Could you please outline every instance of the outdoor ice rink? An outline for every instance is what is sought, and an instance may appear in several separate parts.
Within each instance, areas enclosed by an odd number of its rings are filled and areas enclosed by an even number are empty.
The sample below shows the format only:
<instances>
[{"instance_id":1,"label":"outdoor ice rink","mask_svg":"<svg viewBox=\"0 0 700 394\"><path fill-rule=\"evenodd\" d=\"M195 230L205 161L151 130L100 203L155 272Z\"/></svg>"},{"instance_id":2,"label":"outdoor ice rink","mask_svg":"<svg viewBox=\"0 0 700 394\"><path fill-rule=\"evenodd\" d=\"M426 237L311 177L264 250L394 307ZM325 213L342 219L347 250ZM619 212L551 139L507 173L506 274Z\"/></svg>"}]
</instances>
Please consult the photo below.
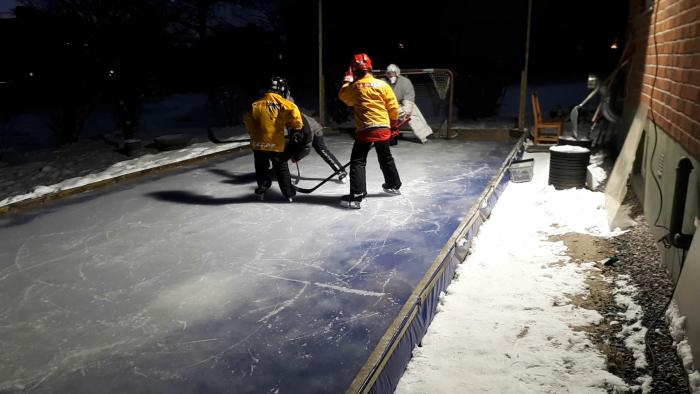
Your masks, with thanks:
<instances>
[{"instance_id":1,"label":"outdoor ice rink","mask_svg":"<svg viewBox=\"0 0 700 394\"><path fill-rule=\"evenodd\" d=\"M214 160L50 203L38 208L0 217L0 381L10 383L1 389L35 392L101 392L105 393L188 392L345 392L441 250L512 153L518 139L494 141L459 139L447 141L435 139L424 145L404 140L392 149L403 184L401 197L382 193L382 179L374 151L370 152L367 169L368 195L361 210L350 210L339 206L339 199L350 187L332 180L310 195L298 194L293 205L283 200L275 182L262 203L253 193L255 182L252 155ZM332 172L314 151L300 163L302 180L298 186L311 187ZM348 161L353 140L344 134L327 136L327 144L343 164Z\"/></svg>"}]
</instances>

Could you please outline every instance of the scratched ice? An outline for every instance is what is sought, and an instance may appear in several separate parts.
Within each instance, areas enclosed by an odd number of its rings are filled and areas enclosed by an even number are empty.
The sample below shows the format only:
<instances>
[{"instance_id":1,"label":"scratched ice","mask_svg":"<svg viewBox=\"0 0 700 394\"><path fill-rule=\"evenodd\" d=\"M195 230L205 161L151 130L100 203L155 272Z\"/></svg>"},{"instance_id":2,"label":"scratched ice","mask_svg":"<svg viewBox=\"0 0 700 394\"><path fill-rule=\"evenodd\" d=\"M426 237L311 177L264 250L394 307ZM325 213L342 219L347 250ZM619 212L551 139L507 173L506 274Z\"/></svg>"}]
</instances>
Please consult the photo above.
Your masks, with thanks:
<instances>
[{"instance_id":1,"label":"scratched ice","mask_svg":"<svg viewBox=\"0 0 700 394\"><path fill-rule=\"evenodd\" d=\"M264 203L251 194L255 184L251 155L185 169L77 197L0 219L0 390L83 392L99 387L101 392L219 392L224 391L341 392L348 386L433 260L509 154L514 142L448 141L435 140L426 145L402 142L393 151L404 184L401 196L389 196L381 192L382 177L373 151L368 160L368 199L361 210L345 210L337 204L349 186L332 181L311 195L298 195L293 205L282 201L275 183ZM301 185L311 186L330 173L330 169L313 153L301 163ZM352 141L347 136L330 136L327 142L343 163L348 160Z\"/></svg>"}]
</instances>

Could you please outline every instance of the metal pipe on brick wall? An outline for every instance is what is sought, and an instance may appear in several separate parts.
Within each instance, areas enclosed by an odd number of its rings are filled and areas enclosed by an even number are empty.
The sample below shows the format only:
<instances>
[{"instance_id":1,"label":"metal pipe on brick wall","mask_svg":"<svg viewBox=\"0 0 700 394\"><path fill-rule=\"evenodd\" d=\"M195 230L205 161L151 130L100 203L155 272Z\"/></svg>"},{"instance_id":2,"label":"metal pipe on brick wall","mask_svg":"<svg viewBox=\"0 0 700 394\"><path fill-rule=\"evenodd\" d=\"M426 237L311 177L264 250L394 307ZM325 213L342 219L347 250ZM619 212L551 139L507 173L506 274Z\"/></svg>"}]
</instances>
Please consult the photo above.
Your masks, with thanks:
<instances>
[{"instance_id":1,"label":"metal pipe on brick wall","mask_svg":"<svg viewBox=\"0 0 700 394\"><path fill-rule=\"evenodd\" d=\"M685 210L686 198L688 188L689 176L693 168L691 161L687 158L682 158L678 163L676 170L676 176L673 199L669 230L669 234L673 246L684 249L688 249L693 235L683 234L682 231L683 219Z\"/></svg>"}]
</instances>

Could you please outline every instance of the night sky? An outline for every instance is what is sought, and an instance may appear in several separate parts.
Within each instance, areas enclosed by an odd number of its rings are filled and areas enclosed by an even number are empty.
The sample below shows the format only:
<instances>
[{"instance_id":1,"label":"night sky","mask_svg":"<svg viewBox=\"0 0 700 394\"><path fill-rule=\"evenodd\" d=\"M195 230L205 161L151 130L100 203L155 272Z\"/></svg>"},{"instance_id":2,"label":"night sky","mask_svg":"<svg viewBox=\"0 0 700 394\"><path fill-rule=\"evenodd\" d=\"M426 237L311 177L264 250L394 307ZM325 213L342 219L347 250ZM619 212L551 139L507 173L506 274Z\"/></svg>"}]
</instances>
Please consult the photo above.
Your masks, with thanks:
<instances>
[{"instance_id":1,"label":"night sky","mask_svg":"<svg viewBox=\"0 0 700 394\"><path fill-rule=\"evenodd\" d=\"M338 79L353 53L366 52L373 58L375 68L384 68L392 62L403 68L447 67L455 72L457 85L456 103L462 106L462 114L474 111L471 116L488 116L494 106L487 105L480 109L485 97L498 97L505 87L518 83L524 65L527 10L527 1L458 2L441 0L434 0L418 6L401 6L396 2L375 2L358 10L348 9L347 3L324 2L325 73L327 78ZM628 3L624 1L608 1L598 0L583 2L548 0L533 0L529 71L529 83L585 82L589 72L607 76L617 63L624 44ZM616 39L619 43L617 51L609 48ZM315 6L307 11L310 16L315 12ZM314 60L314 53L310 51L307 55Z\"/></svg>"},{"instance_id":2,"label":"night sky","mask_svg":"<svg viewBox=\"0 0 700 394\"><path fill-rule=\"evenodd\" d=\"M524 61L527 1L458 2L441 0L434 0L419 6L402 4L395 1L378 1L355 7L346 2L326 1L324 7L325 67L331 70L344 67L351 55L358 52L366 52L373 57L377 66L384 67L393 61L404 68L425 67L449 67L454 69L485 70L505 72L504 78L517 80ZM534 79L578 78L582 72L604 70L616 62L619 52L608 49L614 39L623 40L626 24L627 1L590 0L584 3L552 0L535 0L533 6L530 70ZM313 0L283 1L281 3L281 23L289 38L286 49L289 56L296 58L295 54L304 53L305 62L316 62L317 1ZM6 13L18 3L14 0L0 0L0 13ZM303 67L299 63L288 67Z\"/></svg>"},{"instance_id":3,"label":"night sky","mask_svg":"<svg viewBox=\"0 0 700 394\"><path fill-rule=\"evenodd\" d=\"M317 95L318 55L318 2L314 0L264 2L274 11L276 28L258 22L257 26L242 27L239 18L226 17L226 12L245 10L240 7L214 8L211 17L216 20L206 43L193 41L181 42L185 38L148 39L138 36L133 30L109 31L102 27L98 34L90 36L74 28L77 24L60 22L50 28L43 22L27 30L29 35L16 34L22 41L14 40L16 55L3 57L12 61L4 69L26 71L27 64L45 65L66 57L61 54L64 37L89 41L90 51L75 61L82 67L93 62L102 74L115 64L132 64L132 75L139 74L138 86L156 87L161 91L204 91L223 88L256 91L273 75L287 76L301 94L308 96ZM403 68L449 67L456 74L456 102L474 117L492 115L494 104L488 103L482 108L474 109L489 97L497 97L505 87L518 83L524 63L527 1L458 2L442 0L435 0L418 5L393 1L377 1L368 3L324 1L324 70L328 94L333 97L352 54L365 51L373 58L375 68L384 68L391 62ZM617 62L623 47L628 2L596 0L577 2L554 0L534 0L530 56L529 79L531 83L576 82L584 83L589 72L608 75ZM0 0L0 11L13 5L14 1ZM614 40L618 40L620 49L614 50L609 47ZM224 25L234 18L239 23ZM0 75L5 79L13 79L12 75ZM75 69L68 63L65 70Z\"/></svg>"},{"instance_id":4,"label":"night sky","mask_svg":"<svg viewBox=\"0 0 700 394\"><path fill-rule=\"evenodd\" d=\"M15 7L17 1L13 0L0 0L0 13L4 13L10 11L11 8Z\"/></svg>"},{"instance_id":5,"label":"night sky","mask_svg":"<svg viewBox=\"0 0 700 394\"><path fill-rule=\"evenodd\" d=\"M444 66L469 72L503 73L506 80L517 81L524 62L527 1L458 2L434 0L421 6L398 6L397 2L376 2L364 12L355 14L367 15L366 19L347 12L346 3L329 2L325 6L328 64L347 62L348 54L364 50L373 55L380 68L394 61L407 68ZM604 70L617 61L618 52L609 50L613 39L624 39L627 5L625 1L598 1L576 2L549 0L534 0L530 60L530 70L535 80L577 79L591 71ZM399 49L399 43L403 43L404 49Z\"/></svg>"}]
</instances>

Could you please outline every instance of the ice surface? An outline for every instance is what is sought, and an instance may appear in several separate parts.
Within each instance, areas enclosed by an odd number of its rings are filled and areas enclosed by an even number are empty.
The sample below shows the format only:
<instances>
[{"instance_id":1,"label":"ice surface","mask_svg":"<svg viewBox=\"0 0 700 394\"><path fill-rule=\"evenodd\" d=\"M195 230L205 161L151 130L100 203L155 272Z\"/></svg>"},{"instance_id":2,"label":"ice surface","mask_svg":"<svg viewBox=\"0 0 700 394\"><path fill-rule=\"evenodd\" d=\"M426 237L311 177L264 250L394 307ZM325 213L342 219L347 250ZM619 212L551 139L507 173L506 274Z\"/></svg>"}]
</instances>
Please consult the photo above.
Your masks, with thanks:
<instances>
[{"instance_id":1,"label":"ice surface","mask_svg":"<svg viewBox=\"0 0 700 394\"><path fill-rule=\"evenodd\" d=\"M263 203L254 194L253 160L250 155L127 183L103 191L81 195L34 210L0 218L0 375L0 390L34 389L38 391L107 392L206 392L237 391L337 392L344 391L426 270L513 148L513 142L434 140L425 145L402 141L393 150L403 183L402 196L390 196L381 191L382 180L374 152L370 153L367 170L369 195L361 211L340 208L339 197L348 192L348 185L331 181L310 195L298 195L293 204L284 202L275 183ZM314 152L301 163L301 186L310 187L332 172ZM348 160L352 141L344 135L326 137L330 148L344 164Z\"/></svg>"}]
</instances>

